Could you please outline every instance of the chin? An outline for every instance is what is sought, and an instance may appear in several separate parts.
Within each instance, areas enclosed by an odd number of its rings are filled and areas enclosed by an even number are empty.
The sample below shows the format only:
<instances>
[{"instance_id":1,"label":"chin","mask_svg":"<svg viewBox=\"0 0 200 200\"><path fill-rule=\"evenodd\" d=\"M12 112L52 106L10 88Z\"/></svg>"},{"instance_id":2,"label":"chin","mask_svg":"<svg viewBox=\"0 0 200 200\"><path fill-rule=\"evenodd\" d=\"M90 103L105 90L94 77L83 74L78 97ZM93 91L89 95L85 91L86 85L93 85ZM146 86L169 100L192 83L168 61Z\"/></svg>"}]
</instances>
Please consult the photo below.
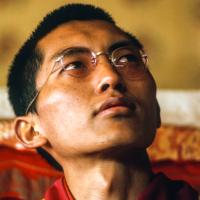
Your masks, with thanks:
<instances>
[{"instance_id":1,"label":"chin","mask_svg":"<svg viewBox=\"0 0 200 200\"><path fill-rule=\"evenodd\" d=\"M141 126L140 123L133 122L133 120L129 120L125 119L127 120L114 120L102 121L102 123L99 123L92 132L95 133L95 144L91 150L97 151L108 152L112 150L112 153L114 150L119 151L119 150L123 151L127 149L133 151L133 149L144 149L144 150L149 146L150 146L153 140L155 135L154 132L155 132L152 128L148 127Z\"/></svg>"},{"instance_id":2,"label":"chin","mask_svg":"<svg viewBox=\"0 0 200 200\"><path fill-rule=\"evenodd\" d=\"M134 149L145 149L152 143L153 139L153 137L145 137L143 133L139 132L136 132L132 130L130 130L126 128L122 129L121 128L117 130L113 130L109 132L108 132L102 136L101 140L99 144L100 149L101 149L104 151L109 150L107 151L113 150L111 151L117 150L118 152L121 148L121 150L129 149L133 150Z\"/></svg>"}]
</instances>

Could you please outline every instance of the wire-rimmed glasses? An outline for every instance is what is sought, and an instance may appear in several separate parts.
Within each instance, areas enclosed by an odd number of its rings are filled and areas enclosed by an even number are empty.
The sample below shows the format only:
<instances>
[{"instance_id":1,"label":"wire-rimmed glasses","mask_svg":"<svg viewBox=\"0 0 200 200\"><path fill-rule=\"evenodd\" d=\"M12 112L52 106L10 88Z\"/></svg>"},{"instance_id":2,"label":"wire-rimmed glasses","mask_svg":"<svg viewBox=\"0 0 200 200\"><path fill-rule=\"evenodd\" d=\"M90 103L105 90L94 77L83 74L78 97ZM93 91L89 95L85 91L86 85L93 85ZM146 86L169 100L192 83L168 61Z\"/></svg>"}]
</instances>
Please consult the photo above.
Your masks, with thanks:
<instances>
[{"instance_id":1,"label":"wire-rimmed glasses","mask_svg":"<svg viewBox=\"0 0 200 200\"><path fill-rule=\"evenodd\" d=\"M76 78L83 78L89 76L95 69L98 62L98 58L100 55L105 56L108 58L113 67L115 67L116 72L128 79L133 80L137 79L142 77L146 71L147 61L147 55L142 51L137 48L133 45L130 44L117 48L110 52L95 52L88 48L82 47L74 47L66 49L62 54L62 55L57 58L54 63L52 69L43 85L40 88L34 96L28 105L26 111L26 115L30 111L32 106L36 100L43 87L44 87L48 80L51 75L52 74L58 71L58 75L64 73L69 76Z\"/></svg>"}]
</instances>

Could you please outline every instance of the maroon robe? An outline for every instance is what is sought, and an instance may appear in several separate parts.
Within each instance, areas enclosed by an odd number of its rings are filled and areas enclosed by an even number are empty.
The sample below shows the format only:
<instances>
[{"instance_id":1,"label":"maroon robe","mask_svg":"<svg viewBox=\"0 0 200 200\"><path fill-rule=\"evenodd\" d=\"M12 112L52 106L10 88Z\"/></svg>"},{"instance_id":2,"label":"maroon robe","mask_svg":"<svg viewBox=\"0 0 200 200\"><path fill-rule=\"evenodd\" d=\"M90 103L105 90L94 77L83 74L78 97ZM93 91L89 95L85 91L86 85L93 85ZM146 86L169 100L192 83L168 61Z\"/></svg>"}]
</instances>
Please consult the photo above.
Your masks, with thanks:
<instances>
[{"instance_id":1,"label":"maroon robe","mask_svg":"<svg viewBox=\"0 0 200 200\"><path fill-rule=\"evenodd\" d=\"M186 183L182 181L177 181L171 180L161 173L158 174L153 176L153 177L148 187L139 195L138 200L198 200L198 192L197 192L190 186ZM45 200L74 200L74 199L68 188L64 182L64 178L60 178L48 189L45 195Z\"/></svg>"}]
</instances>

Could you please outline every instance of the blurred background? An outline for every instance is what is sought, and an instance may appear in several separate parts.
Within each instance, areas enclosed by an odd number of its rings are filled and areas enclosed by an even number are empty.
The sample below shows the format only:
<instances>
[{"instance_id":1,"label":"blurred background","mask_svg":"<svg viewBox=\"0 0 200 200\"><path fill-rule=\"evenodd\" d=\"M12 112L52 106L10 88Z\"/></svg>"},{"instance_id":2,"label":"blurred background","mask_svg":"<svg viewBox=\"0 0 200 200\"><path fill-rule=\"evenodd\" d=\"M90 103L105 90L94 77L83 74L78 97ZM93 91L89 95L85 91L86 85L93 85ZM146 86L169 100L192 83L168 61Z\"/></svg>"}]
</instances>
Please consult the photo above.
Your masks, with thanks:
<instances>
[{"instance_id":1,"label":"blurred background","mask_svg":"<svg viewBox=\"0 0 200 200\"><path fill-rule=\"evenodd\" d=\"M44 193L51 183L62 174L54 169L33 150L27 149L17 140L13 128L13 121L15 117L8 101L6 88L6 81L9 67L15 54L37 25L48 12L64 4L76 2L93 4L101 7L108 11L122 28L136 35L143 42L149 58L149 66L157 82L159 90L157 95L161 110L162 126L157 132L156 137L152 145L148 148L148 152L152 166L154 172L163 172L172 179L181 179L187 181L200 192L200 100L200 0L86 0L78 1L56 0L0 0L0 155L0 198L10 195L23 199L35 200L36 199L42 199Z\"/></svg>"},{"instance_id":2,"label":"blurred background","mask_svg":"<svg viewBox=\"0 0 200 200\"><path fill-rule=\"evenodd\" d=\"M87 0L77 1L55 0L42 1L40 0L0 0L0 83L0 87L4 87L6 83L8 68L15 54L19 48L28 37L39 22L46 13L57 7L67 3L77 2L94 4L107 10L114 18L121 27L137 36L144 44L149 57L149 64L160 89L200 89L200 4L200 0L140 0Z\"/></svg>"}]
</instances>

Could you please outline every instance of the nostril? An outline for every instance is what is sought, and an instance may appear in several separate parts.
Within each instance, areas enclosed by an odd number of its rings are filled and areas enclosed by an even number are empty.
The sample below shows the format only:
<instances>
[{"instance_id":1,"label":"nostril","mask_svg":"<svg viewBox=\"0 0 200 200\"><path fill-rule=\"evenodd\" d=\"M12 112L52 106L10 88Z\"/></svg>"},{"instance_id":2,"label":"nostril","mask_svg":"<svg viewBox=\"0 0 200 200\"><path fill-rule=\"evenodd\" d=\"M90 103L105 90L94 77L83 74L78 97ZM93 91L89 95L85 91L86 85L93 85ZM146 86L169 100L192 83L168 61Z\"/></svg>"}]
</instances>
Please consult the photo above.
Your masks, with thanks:
<instances>
[{"instance_id":1,"label":"nostril","mask_svg":"<svg viewBox=\"0 0 200 200\"><path fill-rule=\"evenodd\" d=\"M112 76L109 76L102 78L98 84L97 85L95 92L99 94L99 93L106 92L106 91L112 89L110 90L115 90L122 93L126 92L126 87L125 83L121 80L119 80L119 77L115 78L111 77Z\"/></svg>"},{"instance_id":2,"label":"nostril","mask_svg":"<svg viewBox=\"0 0 200 200\"><path fill-rule=\"evenodd\" d=\"M101 88L102 92L106 91L109 87L109 84L105 83L107 84L103 84Z\"/></svg>"},{"instance_id":3,"label":"nostril","mask_svg":"<svg viewBox=\"0 0 200 200\"><path fill-rule=\"evenodd\" d=\"M126 91L126 87L122 84L120 83L116 85L113 89L118 90L116 91L122 92L122 93ZM101 91L104 92L110 87L110 84L106 83L101 86Z\"/></svg>"},{"instance_id":4,"label":"nostril","mask_svg":"<svg viewBox=\"0 0 200 200\"><path fill-rule=\"evenodd\" d=\"M126 88L124 84L120 83L118 83L115 88L117 91L122 92L122 93L126 91Z\"/></svg>"}]
</instances>

